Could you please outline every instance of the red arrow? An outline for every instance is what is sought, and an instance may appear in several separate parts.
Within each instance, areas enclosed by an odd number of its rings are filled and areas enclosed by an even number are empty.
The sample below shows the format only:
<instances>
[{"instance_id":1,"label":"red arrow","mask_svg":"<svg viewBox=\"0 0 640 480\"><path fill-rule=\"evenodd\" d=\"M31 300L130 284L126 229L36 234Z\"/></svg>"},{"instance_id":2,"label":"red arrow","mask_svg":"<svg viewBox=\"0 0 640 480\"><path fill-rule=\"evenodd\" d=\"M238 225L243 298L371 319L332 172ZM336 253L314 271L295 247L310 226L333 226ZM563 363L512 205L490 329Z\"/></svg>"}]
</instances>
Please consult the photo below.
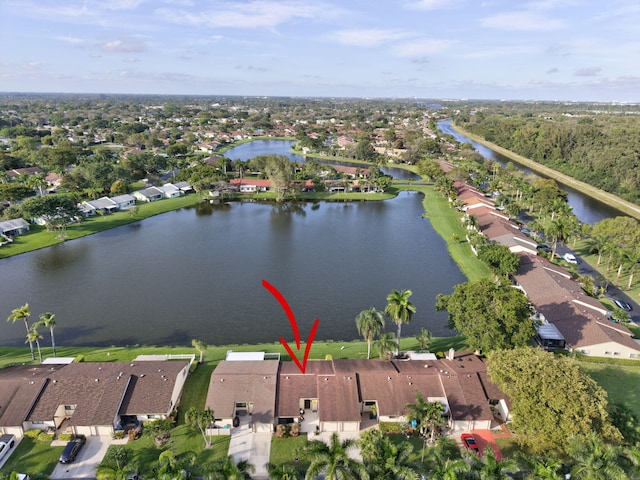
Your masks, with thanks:
<instances>
[{"instance_id":1,"label":"red arrow","mask_svg":"<svg viewBox=\"0 0 640 480\"><path fill-rule=\"evenodd\" d=\"M300 338L296 319L288 303L284 297L275 287L265 280L263 279L262 284L278 301L285 312L288 318L292 328L298 352L300 351ZM302 363L301 364L291 348L283 337L280 337L280 341L300 370L304 375L311 346L320 320L316 318L308 338L307 340Z\"/></svg>"}]
</instances>

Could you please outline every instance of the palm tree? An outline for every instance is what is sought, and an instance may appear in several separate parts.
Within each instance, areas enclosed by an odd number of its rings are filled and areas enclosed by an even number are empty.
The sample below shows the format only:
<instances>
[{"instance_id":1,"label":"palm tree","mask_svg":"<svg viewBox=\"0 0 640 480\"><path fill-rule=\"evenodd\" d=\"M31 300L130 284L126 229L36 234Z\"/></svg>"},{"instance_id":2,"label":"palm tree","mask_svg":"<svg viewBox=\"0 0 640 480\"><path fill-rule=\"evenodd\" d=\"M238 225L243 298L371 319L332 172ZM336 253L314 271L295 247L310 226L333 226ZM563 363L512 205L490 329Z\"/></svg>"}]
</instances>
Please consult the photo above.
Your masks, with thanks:
<instances>
[{"instance_id":1,"label":"palm tree","mask_svg":"<svg viewBox=\"0 0 640 480\"><path fill-rule=\"evenodd\" d=\"M416 339L418 342L420 346L421 351L423 351L429 348L431 344L432 339L432 335L431 332L422 327L420 333L416 335Z\"/></svg>"},{"instance_id":2,"label":"palm tree","mask_svg":"<svg viewBox=\"0 0 640 480\"><path fill-rule=\"evenodd\" d=\"M37 330L36 325L34 325L31 330L27 334L25 343L29 342L32 346L33 341L36 344L39 358L39 362L42 363L42 357L40 345L39 340L43 338ZM31 356L33 357L33 351Z\"/></svg>"},{"instance_id":3,"label":"palm tree","mask_svg":"<svg viewBox=\"0 0 640 480\"><path fill-rule=\"evenodd\" d=\"M200 356L199 359L199 363L202 364L203 362L203 356L204 352L207 348L207 345L202 341L197 339L193 339L192 342L192 346L198 351Z\"/></svg>"},{"instance_id":4,"label":"palm tree","mask_svg":"<svg viewBox=\"0 0 640 480\"><path fill-rule=\"evenodd\" d=\"M266 468L269 475L269 480L298 480L298 476L295 471L291 466L285 465L277 465L270 462L266 464Z\"/></svg>"},{"instance_id":5,"label":"palm tree","mask_svg":"<svg viewBox=\"0 0 640 480\"><path fill-rule=\"evenodd\" d=\"M27 339L29 339L30 330L28 320L30 313L28 302L23 306L13 309L10 316L6 320L14 323L18 320L24 320L27 335ZM35 360L33 345L33 341L29 341L30 348L32 360Z\"/></svg>"},{"instance_id":6,"label":"palm tree","mask_svg":"<svg viewBox=\"0 0 640 480\"><path fill-rule=\"evenodd\" d=\"M465 474L470 471L470 465L461 458L459 449L453 440L444 436L438 438L434 445L428 449L427 460L427 478L431 480L460 480L466 478Z\"/></svg>"},{"instance_id":7,"label":"palm tree","mask_svg":"<svg viewBox=\"0 0 640 480\"><path fill-rule=\"evenodd\" d=\"M567 223L561 218L557 218L559 219L552 220L550 224L545 231L545 235L552 238L552 247L551 258L554 258L558 242L564 243L568 237L569 232Z\"/></svg>"},{"instance_id":8,"label":"palm tree","mask_svg":"<svg viewBox=\"0 0 640 480\"><path fill-rule=\"evenodd\" d=\"M384 318L382 313L378 311L375 307L371 307L370 309L361 311L356 317L355 319L358 332L360 334L366 339L368 344L367 359L370 359L371 341L384 330Z\"/></svg>"},{"instance_id":9,"label":"palm tree","mask_svg":"<svg viewBox=\"0 0 640 480\"><path fill-rule=\"evenodd\" d=\"M636 249L637 250L631 250L626 252L626 261L629 268L629 278L627 286L627 290L630 290L632 286L633 280L634 275L640 261L640 250Z\"/></svg>"},{"instance_id":10,"label":"palm tree","mask_svg":"<svg viewBox=\"0 0 640 480\"><path fill-rule=\"evenodd\" d=\"M46 312L39 315L40 321L35 324L34 323L34 327L41 325L49 329L54 358L56 357L55 340L53 331L56 325L55 318L55 314L50 312Z\"/></svg>"},{"instance_id":11,"label":"palm tree","mask_svg":"<svg viewBox=\"0 0 640 480\"><path fill-rule=\"evenodd\" d=\"M531 465L531 473L527 478L534 480L560 480L565 477L559 473L559 471L563 464L558 458L544 458L539 456L535 456L530 459L526 459L527 463Z\"/></svg>"},{"instance_id":12,"label":"palm tree","mask_svg":"<svg viewBox=\"0 0 640 480\"><path fill-rule=\"evenodd\" d=\"M232 455L228 455L226 458L218 460L209 466L209 474L205 477L211 480L251 480L251 475L249 474L255 472L255 467L246 460L241 460L236 463Z\"/></svg>"},{"instance_id":13,"label":"palm tree","mask_svg":"<svg viewBox=\"0 0 640 480\"><path fill-rule=\"evenodd\" d=\"M212 441L211 437L207 435L207 430L214 421L215 417L213 411L209 408L202 410L197 409L194 405L185 413L185 423L193 427L197 427L201 434L205 442L205 448L211 447Z\"/></svg>"},{"instance_id":14,"label":"palm tree","mask_svg":"<svg viewBox=\"0 0 640 480\"><path fill-rule=\"evenodd\" d=\"M403 323L409 324L412 316L416 311L416 307L409 301L409 297L413 294L411 290L398 291L394 289L387 297L387 305L385 309L385 314L389 316L397 326L396 342L397 341L396 355L399 354L400 348L401 327Z\"/></svg>"},{"instance_id":15,"label":"palm tree","mask_svg":"<svg viewBox=\"0 0 640 480\"><path fill-rule=\"evenodd\" d=\"M435 430L437 425L442 422L442 416L444 412L444 406L439 402L429 402L424 400L422 393L418 390L416 393L416 401L412 404L410 403L405 405L405 409L409 410L407 417L410 420L414 420L418 423L421 436L426 436L428 430L431 432L430 437L430 441L433 442L435 434Z\"/></svg>"},{"instance_id":16,"label":"palm tree","mask_svg":"<svg viewBox=\"0 0 640 480\"><path fill-rule=\"evenodd\" d=\"M325 478L333 480L355 479L359 478L364 480L369 478L364 465L348 456L348 451L356 445L356 441L352 439L346 439L341 442L336 432L331 437L328 445L322 441L314 440L310 441L305 447L303 451L310 459L310 463L305 476L305 480L315 480L320 474L324 472Z\"/></svg>"},{"instance_id":17,"label":"palm tree","mask_svg":"<svg viewBox=\"0 0 640 480\"><path fill-rule=\"evenodd\" d=\"M381 334L375 344L380 359L383 359L386 355L391 353L396 345L395 335L390 332L386 332Z\"/></svg>"},{"instance_id":18,"label":"palm tree","mask_svg":"<svg viewBox=\"0 0 640 480\"><path fill-rule=\"evenodd\" d=\"M597 267L601 264L603 252L605 251L606 247L609 242L609 238L604 235L593 235L588 240L588 248L590 253L598 252Z\"/></svg>"},{"instance_id":19,"label":"palm tree","mask_svg":"<svg viewBox=\"0 0 640 480\"><path fill-rule=\"evenodd\" d=\"M474 477L483 480L509 480L513 477L507 474L518 471L518 467L517 462L513 459L506 459L498 460L495 455L492 447L486 448L483 456L478 456L474 454L468 453L471 461L471 470Z\"/></svg>"},{"instance_id":20,"label":"palm tree","mask_svg":"<svg viewBox=\"0 0 640 480\"><path fill-rule=\"evenodd\" d=\"M573 465L570 472L572 479L585 480L623 480L629 478L627 468L628 465L624 450L616 446L605 443L596 433L591 433L586 438L570 437L568 452L573 461Z\"/></svg>"},{"instance_id":21,"label":"palm tree","mask_svg":"<svg viewBox=\"0 0 640 480\"><path fill-rule=\"evenodd\" d=\"M419 477L412 464L408 459L413 450L413 445L409 442L403 442L397 445L391 442L388 436L384 435L380 430L370 430L362 434L359 442L363 459L370 477L374 479L389 479L418 480Z\"/></svg>"}]
</instances>

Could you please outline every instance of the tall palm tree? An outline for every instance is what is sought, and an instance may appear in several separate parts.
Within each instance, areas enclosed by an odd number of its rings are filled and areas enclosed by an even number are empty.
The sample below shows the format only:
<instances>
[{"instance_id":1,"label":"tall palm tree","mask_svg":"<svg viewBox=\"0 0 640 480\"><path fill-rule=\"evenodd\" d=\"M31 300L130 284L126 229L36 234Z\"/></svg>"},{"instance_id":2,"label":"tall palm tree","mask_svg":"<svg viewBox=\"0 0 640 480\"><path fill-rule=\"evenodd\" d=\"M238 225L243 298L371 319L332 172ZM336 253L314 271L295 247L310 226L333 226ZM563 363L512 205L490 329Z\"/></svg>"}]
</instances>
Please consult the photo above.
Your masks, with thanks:
<instances>
[{"instance_id":1,"label":"tall palm tree","mask_svg":"<svg viewBox=\"0 0 640 480\"><path fill-rule=\"evenodd\" d=\"M369 477L363 464L353 459L348 456L348 451L352 448L356 446L356 441L352 439L346 439L341 442L337 434L333 432L328 445L322 441L313 440L308 443L303 450L306 456L311 460L305 476L305 480L315 480L320 474L324 472L325 478L333 480L360 479L365 480Z\"/></svg>"},{"instance_id":2,"label":"tall palm tree","mask_svg":"<svg viewBox=\"0 0 640 480\"><path fill-rule=\"evenodd\" d=\"M39 340L43 338L39 333L35 325L31 329L27 334L25 343L29 343L31 344L35 343L37 347L39 362L42 363L42 357L40 345ZM33 357L33 351L32 354ZM31 358L34 359L36 358Z\"/></svg>"},{"instance_id":3,"label":"tall palm tree","mask_svg":"<svg viewBox=\"0 0 640 480\"><path fill-rule=\"evenodd\" d=\"M391 332L386 332L381 334L375 344L380 359L382 359L388 354L390 355L396 345L395 335Z\"/></svg>"},{"instance_id":4,"label":"tall palm tree","mask_svg":"<svg viewBox=\"0 0 640 480\"><path fill-rule=\"evenodd\" d=\"M636 270L640 261L640 252L639 248L634 250L630 250L625 253L625 259L627 264L629 268L629 277L627 286L627 290L631 289L633 282L633 278Z\"/></svg>"},{"instance_id":5,"label":"tall palm tree","mask_svg":"<svg viewBox=\"0 0 640 480\"><path fill-rule=\"evenodd\" d=\"M413 294L411 290L405 290L399 291L394 289L387 297L387 305L385 309L385 314L388 315L397 326L396 342L397 341L396 355L399 354L400 348L401 327L403 323L409 324L412 316L416 311L416 307L409 301L409 297Z\"/></svg>"},{"instance_id":6,"label":"tall palm tree","mask_svg":"<svg viewBox=\"0 0 640 480\"><path fill-rule=\"evenodd\" d=\"M204 351L207 349L207 345L202 341L197 339L193 339L192 341L192 345L199 353L199 363L202 364Z\"/></svg>"},{"instance_id":7,"label":"tall palm tree","mask_svg":"<svg viewBox=\"0 0 640 480\"><path fill-rule=\"evenodd\" d=\"M569 233L568 225L566 221L562 218L558 218L551 221L546 230L545 235L552 238L552 247L551 258L554 258L558 242L559 243L564 243L568 237Z\"/></svg>"},{"instance_id":8,"label":"tall palm tree","mask_svg":"<svg viewBox=\"0 0 640 480\"><path fill-rule=\"evenodd\" d=\"M361 311L356 317L355 320L358 332L360 334L367 340L368 347L367 354L367 359L370 359L371 341L384 330L384 318L382 313L378 311L375 307L371 307L370 309Z\"/></svg>"},{"instance_id":9,"label":"tall palm tree","mask_svg":"<svg viewBox=\"0 0 640 480\"><path fill-rule=\"evenodd\" d=\"M28 340L30 332L28 321L30 314L28 302L23 306L13 309L10 316L6 319L14 323L18 320L23 320L25 325ZM33 341L29 341L30 348L32 360L35 360L33 345Z\"/></svg>"},{"instance_id":10,"label":"tall palm tree","mask_svg":"<svg viewBox=\"0 0 640 480\"><path fill-rule=\"evenodd\" d=\"M54 359L56 356L55 340L53 331L56 325L55 318L55 314L50 312L46 312L39 315L40 321L35 324L34 323L34 327L41 325L49 329Z\"/></svg>"},{"instance_id":11,"label":"tall palm tree","mask_svg":"<svg viewBox=\"0 0 640 480\"><path fill-rule=\"evenodd\" d=\"M566 478L558 472L562 466L562 461L556 458L545 458L538 456L534 456L525 460L531 467L531 474L526 478L533 480L560 480Z\"/></svg>"},{"instance_id":12,"label":"tall palm tree","mask_svg":"<svg viewBox=\"0 0 640 480\"><path fill-rule=\"evenodd\" d=\"M439 402L431 402L425 401L421 392L416 390L416 400L414 404L410 403L405 405L405 409L409 410L407 417L410 420L414 420L418 423L421 436L426 436L428 430L430 432L430 439L432 443L434 439L436 426L442 422L442 416L444 412L444 406Z\"/></svg>"},{"instance_id":13,"label":"tall palm tree","mask_svg":"<svg viewBox=\"0 0 640 480\"><path fill-rule=\"evenodd\" d=\"M609 241L608 237L604 235L595 235L588 238L587 242L588 248L590 253L598 252L597 267L601 264L603 254Z\"/></svg>"},{"instance_id":14,"label":"tall palm tree","mask_svg":"<svg viewBox=\"0 0 640 480\"><path fill-rule=\"evenodd\" d=\"M213 480L251 480L251 475L249 474L255 471L255 467L246 460L241 460L236 463L233 457L230 455L213 463L208 467L209 473L204 477Z\"/></svg>"}]
</instances>

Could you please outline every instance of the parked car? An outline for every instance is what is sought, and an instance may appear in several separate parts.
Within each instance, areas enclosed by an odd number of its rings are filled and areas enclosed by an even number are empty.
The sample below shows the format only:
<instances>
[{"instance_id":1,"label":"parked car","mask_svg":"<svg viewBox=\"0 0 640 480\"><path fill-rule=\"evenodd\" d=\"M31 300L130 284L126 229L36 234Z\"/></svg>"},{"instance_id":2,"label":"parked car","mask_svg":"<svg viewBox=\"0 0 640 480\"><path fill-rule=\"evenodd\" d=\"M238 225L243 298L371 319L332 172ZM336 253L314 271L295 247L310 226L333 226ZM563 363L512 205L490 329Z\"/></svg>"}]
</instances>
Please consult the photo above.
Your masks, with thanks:
<instances>
[{"instance_id":1,"label":"parked car","mask_svg":"<svg viewBox=\"0 0 640 480\"><path fill-rule=\"evenodd\" d=\"M479 455L480 451L478 446L473 435L468 433L465 433L461 435L461 439L465 448L466 448L475 453Z\"/></svg>"},{"instance_id":2,"label":"parked car","mask_svg":"<svg viewBox=\"0 0 640 480\"><path fill-rule=\"evenodd\" d=\"M0 460L14 447L15 443L15 436L10 434L7 434L0 436Z\"/></svg>"},{"instance_id":3,"label":"parked car","mask_svg":"<svg viewBox=\"0 0 640 480\"><path fill-rule=\"evenodd\" d=\"M538 246L537 244L537 249L546 253L550 253L552 250L548 245L544 244L539 244Z\"/></svg>"},{"instance_id":4,"label":"parked car","mask_svg":"<svg viewBox=\"0 0 640 480\"><path fill-rule=\"evenodd\" d=\"M622 309L626 311L630 311L632 310L632 306L628 303L618 299L614 299L613 302L614 300L615 305Z\"/></svg>"},{"instance_id":5,"label":"parked car","mask_svg":"<svg viewBox=\"0 0 640 480\"><path fill-rule=\"evenodd\" d=\"M64 449L59 458L59 462L64 464L73 462L81 448L86 442L86 437L83 435L76 435L72 440L68 442Z\"/></svg>"},{"instance_id":6,"label":"parked car","mask_svg":"<svg viewBox=\"0 0 640 480\"><path fill-rule=\"evenodd\" d=\"M576 264L578 263L576 258L573 254L569 253L565 253L562 257L567 263Z\"/></svg>"}]
</instances>

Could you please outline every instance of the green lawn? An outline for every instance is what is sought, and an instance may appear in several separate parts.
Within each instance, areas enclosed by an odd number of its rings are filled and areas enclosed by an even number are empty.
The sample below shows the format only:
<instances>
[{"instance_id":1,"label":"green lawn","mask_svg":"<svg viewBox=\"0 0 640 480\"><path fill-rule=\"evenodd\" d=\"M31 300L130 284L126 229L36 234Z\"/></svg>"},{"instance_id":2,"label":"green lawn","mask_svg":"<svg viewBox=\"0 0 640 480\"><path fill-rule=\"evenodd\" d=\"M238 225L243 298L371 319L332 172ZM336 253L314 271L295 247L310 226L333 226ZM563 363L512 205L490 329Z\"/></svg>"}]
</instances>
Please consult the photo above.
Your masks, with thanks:
<instances>
[{"instance_id":1,"label":"green lawn","mask_svg":"<svg viewBox=\"0 0 640 480\"><path fill-rule=\"evenodd\" d=\"M50 442L41 442L28 437L24 437L11 456L0 470L1 473L9 473L13 471L20 473L26 473L33 477L37 474L42 473L46 475L52 473L64 448L63 446L55 447L51 447Z\"/></svg>"},{"instance_id":2,"label":"green lawn","mask_svg":"<svg viewBox=\"0 0 640 480\"><path fill-rule=\"evenodd\" d=\"M277 466L286 466L296 471L299 476L303 477L309 465L309 461L305 459L300 452L304 449L308 442L306 433L297 437L287 438L278 438L274 436L271 443L270 462ZM297 461L294 459L298 457Z\"/></svg>"},{"instance_id":3,"label":"green lawn","mask_svg":"<svg viewBox=\"0 0 640 480\"><path fill-rule=\"evenodd\" d=\"M404 188L408 190L417 191L424 194L423 204L425 209L425 214L438 234L446 241L449 253L469 281L476 281L490 276L491 272L487 265L475 256L465 238L466 231L461 221L462 214L453 208L445 198L431 186L421 185L412 185Z\"/></svg>"},{"instance_id":4,"label":"green lawn","mask_svg":"<svg viewBox=\"0 0 640 480\"><path fill-rule=\"evenodd\" d=\"M585 372L589 374L608 394L609 402L627 407L636 415L640 417L640 387L640 366L628 366L601 364L581 362L581 366Z\"/></svg>"}]
</instances>

